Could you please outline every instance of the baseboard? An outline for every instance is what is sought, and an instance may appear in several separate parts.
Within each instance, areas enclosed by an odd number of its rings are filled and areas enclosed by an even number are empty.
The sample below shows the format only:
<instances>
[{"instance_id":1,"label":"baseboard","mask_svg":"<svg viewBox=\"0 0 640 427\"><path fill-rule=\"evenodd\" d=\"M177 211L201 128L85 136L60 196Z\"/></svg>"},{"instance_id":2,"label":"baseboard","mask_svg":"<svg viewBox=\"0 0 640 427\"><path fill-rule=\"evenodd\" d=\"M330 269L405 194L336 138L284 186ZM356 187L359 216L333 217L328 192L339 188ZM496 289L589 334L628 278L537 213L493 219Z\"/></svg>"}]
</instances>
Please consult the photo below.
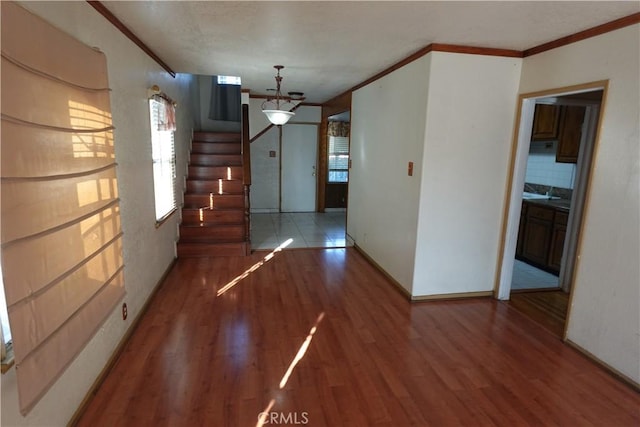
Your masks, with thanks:
<instances>
[{"instance_id":1,"label":"baseboard","mask_svg":"<svg viewBox=\"0 0 640 427\"><path fill-rule=\"evenodd\" d=\"M399 291L411 302L411 293L394 278L360 247L354 243L353 246L369 263L382 273L395 288Z\"/></svg>"},{"instance_id":2,"label":"baseboard","mask_svg":"<svg viewBox=\"0 0 640 427\"><path fill-rule=\"evenodd\" d=\"M250 213L254 213L258 214L263 213L278 213L280 212L279 209L273 209L267 208L263 209L259 208L251 208L250 211Z\"/></svg>"},{"instance_id":3,"label":"baseboard","mask_svg":"<svg viewBox=\"0 0 640 427\"><path fill-rule=\"evenodd\" d=\"M383 274L407 299L412 302L459 299L478 298L493 297L493 291L466 292L462 293L440 294L434 295L414 296L395 279L358 245L354 243L353 247L371 264Z\"/></svg>"},{"instance_id":4,"label":"baseboard","mask_svg":"<svg viewBox=\"0 0 640 427\"><path fill-rule=\"evenodd\" d=\"M325 208L325 213L343 212L345 212L346 214L347 209L345 208Z\"/></svg>"},{"instance_id":5,"label":"baseboard","mask_svg":"<svg viewBox=\"0 0 640 427\"><path fill-rule=\"evenodd\" d=\"M478 298L493 297L493 291L479 291L477 292L473 292L451 293L447 294L425 295L412 296L411 299L413 301L422 301L445 300L463 299L474 298Z\"/></svg>"},{"instance_id":6,"label":"baseboard","mask_svg":"<svg viewBox=\"0 0 640 427\"><path fill-rule=\"evenodd\" d=\"M594 363L602 368L614 377L637 392L640 392L640 384L635 381L611 366L601 360L592 353L588 351L579 345L575 343L568 339L564 339L566 344L582 354Z\"/></svg>"},{"instance_id":7,"label":"baseboard","mask_svg":"<svg viewBox=\"0 0 640 427\"><path fill-rule=\"evenodd\" d=\"M177 258L174 258L157 283L138 314L129 327L123 336L112 354L92 385L86 394L84 398L66 426L75 426L85 411L89 403L96 393L117 361L128 341L137 328L141 320L158 291L177 261Z\"/></svg>"}]
</instances>

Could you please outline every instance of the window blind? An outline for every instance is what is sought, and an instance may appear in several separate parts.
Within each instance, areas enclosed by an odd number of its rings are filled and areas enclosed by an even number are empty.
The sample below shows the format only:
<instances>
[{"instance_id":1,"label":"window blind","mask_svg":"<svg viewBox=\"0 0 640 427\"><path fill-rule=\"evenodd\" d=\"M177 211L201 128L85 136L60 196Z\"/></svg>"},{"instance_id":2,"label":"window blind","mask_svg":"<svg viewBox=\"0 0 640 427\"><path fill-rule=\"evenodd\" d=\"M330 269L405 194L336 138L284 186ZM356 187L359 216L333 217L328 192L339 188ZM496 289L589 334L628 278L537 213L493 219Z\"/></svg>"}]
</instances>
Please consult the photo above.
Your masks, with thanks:
<instances>
[{"instance_id":1,"label":"window blind","mask_svg":"<svg viewBox=\"0 0 640 427\"><path fill-rule=\"evenodd\" d=\"M347 137L329 136L328 163L328 182L347 182L348 180L349 143L349 138Z\"/></svg>"},{"instance_id":2,"label":"window blind","mask_svg":"<svg viewBox=\"0 0 640 427\"><path fill-rule=\"evenodd\" d=\"M83 44L12 2L1 2L2 55L1 96L2 107L1 150L1 221L2 269L16 364L20 410L25 415L76 357L125 294L124 286L121 231L106 59L102 53Z\"/></svg>"},{"instance_id":3,"label":"window blind","mask_svg":"<svg viewBox=\"0 0 640 427\"><path fill-rule=\"evenodd\" d=\"M152 140L152 154L154 181L154 189L156 220L160 221L170 214L176 207L175 189L176 185L175 148L173 127L166 125L169 121L167 117L167 110L173 106L167 106L167 101L159 97L149 99Z\"/></svg>"}]
</instances>

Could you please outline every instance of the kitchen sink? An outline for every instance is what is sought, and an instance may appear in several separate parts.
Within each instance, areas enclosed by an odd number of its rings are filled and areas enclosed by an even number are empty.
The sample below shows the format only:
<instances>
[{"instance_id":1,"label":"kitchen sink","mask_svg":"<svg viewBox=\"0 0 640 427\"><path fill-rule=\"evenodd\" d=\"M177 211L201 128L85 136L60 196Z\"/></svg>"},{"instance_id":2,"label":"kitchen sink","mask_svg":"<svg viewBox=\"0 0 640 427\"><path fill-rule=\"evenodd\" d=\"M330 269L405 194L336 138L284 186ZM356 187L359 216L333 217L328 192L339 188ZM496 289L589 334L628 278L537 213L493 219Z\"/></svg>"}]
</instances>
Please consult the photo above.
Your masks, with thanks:
<instances>
[{"instance_id":1,"label":"kitchen sink","mask_svg":"<svg viewBox=\"0 0 640 427\"><path fill-rule=\"evenodd\" d=\"M557 196L549 196L541 194L534 193L528 192L523 192L523 199L528 200L537 199L552 200L556 200L561 198Z\"/></svg>"}]
</instances>

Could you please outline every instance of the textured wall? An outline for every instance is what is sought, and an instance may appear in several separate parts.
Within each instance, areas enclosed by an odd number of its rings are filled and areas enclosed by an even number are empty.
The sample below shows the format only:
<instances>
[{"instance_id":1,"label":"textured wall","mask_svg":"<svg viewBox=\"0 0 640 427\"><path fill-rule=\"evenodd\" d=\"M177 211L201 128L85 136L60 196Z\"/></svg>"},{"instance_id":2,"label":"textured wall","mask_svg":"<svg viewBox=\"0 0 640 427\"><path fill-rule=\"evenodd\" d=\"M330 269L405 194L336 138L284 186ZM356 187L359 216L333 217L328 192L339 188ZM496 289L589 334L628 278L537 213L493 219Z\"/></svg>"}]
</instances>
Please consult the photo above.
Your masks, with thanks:
<instances>
[{"instance_id":1,"label":"textured wall","mask_svg":"<svg viewBox=\"0 0 640 427\"><path fill-rule=\"evenodd\" d=\"M357 244L410 293L412 289L421 178L430 63L431 57L427 55L354 92L352 96L351 125L351 165L348 201L349 210L347 230ZM408 161L414 162L414 173L412 177L407 176Z\"/></svg>"},{"instance_id":2,"label":"textured wall","mask_svg":"<svg viewBox=\"0 0 640 427\"><path fill-rule=\"evenodd\" d=\"M640 272L638 266L640 255L640 161L640 124L640 82L640 25L634 25L524 59L520 92L527 93L608 79L609 85L602 111L603 118L592 167L593 173L583 226L582 243L578 250L578 261L574 281L572 305L568 322L568 338L600 359L636 382L640 382Z\"/></svg>"}]
</instances>

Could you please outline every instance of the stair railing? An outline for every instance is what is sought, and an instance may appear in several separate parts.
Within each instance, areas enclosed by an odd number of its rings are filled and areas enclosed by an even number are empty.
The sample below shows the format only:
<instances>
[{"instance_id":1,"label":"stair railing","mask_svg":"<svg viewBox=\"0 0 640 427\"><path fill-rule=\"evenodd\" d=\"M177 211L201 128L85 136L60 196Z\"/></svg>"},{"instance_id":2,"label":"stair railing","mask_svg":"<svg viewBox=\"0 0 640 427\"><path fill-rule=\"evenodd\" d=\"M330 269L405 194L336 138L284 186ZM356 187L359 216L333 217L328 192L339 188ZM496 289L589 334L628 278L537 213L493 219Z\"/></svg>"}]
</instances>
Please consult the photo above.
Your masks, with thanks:
<instances>
[{"instance_id":1,"label":"stair railing","mask_svg":"<svg viewBox=\"0 0 640 427\"><path fill-rule=\"evenodd\" d=\"M251 228L250 219L250 197L251 175L250 141L249 130L249 104L242 104L242 127L241 138L243 174L243 178L245 217L245 238L247 255L249 255L251 250L250 245L250 232Z\"/></svg>"}]
</instances>

